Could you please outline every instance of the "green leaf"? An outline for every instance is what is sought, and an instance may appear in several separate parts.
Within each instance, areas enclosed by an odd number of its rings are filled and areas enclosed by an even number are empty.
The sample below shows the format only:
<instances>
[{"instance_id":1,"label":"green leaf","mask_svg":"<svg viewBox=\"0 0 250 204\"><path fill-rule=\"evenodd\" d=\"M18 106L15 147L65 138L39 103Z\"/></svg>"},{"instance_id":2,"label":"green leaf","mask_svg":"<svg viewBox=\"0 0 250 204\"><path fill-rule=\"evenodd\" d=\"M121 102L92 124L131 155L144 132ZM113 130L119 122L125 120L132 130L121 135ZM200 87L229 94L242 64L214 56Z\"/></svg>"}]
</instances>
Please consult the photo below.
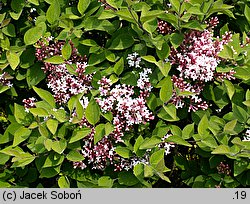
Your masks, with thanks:
<instances>
[{"instance_id":1,"label":"green leaf","mask_svg":"<svg viewBox=\"0 0 250 204\"><path fill-rule=\"evenodd\" d=\"M79 0L77 7L78 10L81 15L84 15L84 13L88 7L91 2L90 0Z\"/></svg>"},{"instance_id":2,"label":"green leaf","mask_svg":"<svg viewBox=\"0 0 250 204\"><path fill-rule=\"evenodd\" d=\"M7 59L12 69L15 70L19 64L20 62L20 56L16 53L11 51L7 51L6 54Z\"/></svg>"},{"instance_id":3,"label":"green leaf","mask_svg":"<svg viewBox=\"0 0 250 204\"><path fill-rule=\"evenodd\" d=\"M84 160L84 159L83 155L78 152L79 151L74 150L70 151L67 155L66 158L70 161L76 162Z\"/></svg>"},{"instance_id":4,"label":"green leaf","mask_svg":"<svg viewBox=\"0 0 250 204\"><path fill-rule=\"evenodd\" d=\"M199 3L198 5L194 5L190 7L187 11L187 13L191 14L200 15L204 15L204 14L201 10Z\"/></svg>"},{"instance_id":5,"label":"green leaf","mask_svg":"<svg viewBox=\"0 0 250 204\"><path fill-rule=\"evenodd\" d=\"M109 122L105 124L105 135L107 136L113 132L114 128L114 126L110 123Z\"/></svg>"},{"instance_id":6,"label":"green leaf","mask_svg":"<svg viewBox=\"0 0 250 204\"><path fill-rule=\"evenodd\" d=\"M136 12L131 9L131 13L130 12L128 9L129 8L122 8L115 12L115 14L122 20L124 20L132 23L136 23L137 19L138 21L138 16ZM135 20L136 18L136 22ZM132 16L131 14L132 13Z\"/></svg>"},{"instance_id":7,"label":"green leaf","mask_svg":"<svg viewBox=\"0 0 250 204\"><path fill-rule=\"evenodd\" d=\"M50 119L48 120L47 120L46 124L48 128L53 135L56 133L58 125L58 121L54 119Z\"/></svg>"},{"instance_id":8,"label":"green leaf","mask_svg":"<svg viewBox=\"0 0 250 204\"><path fill-rule=\"evenodd\" d=\"M66 149L67 145L67 141L63 139L59 140L61 141L57 141L53 142L52 147L53 150L59 154L62 154L65 149Z\"/></svg>"},{"instance_id":9,"label":"green leaf","mask_svg":"<svg viewBox=\"0 0 250 204\"><path fill-rule=\"evenodd\" d=\"M2 28L2 32L6 35L12 37L16 37L15 28L16 27L12 24L8 24L6 27Z\"/></svg>"},{"instance_id":10,"label":"green leaf","mask_svg":"<svg viewBox=\"0 0 250 204\"><path fill-rule=\"evenodd\" d=\"M176 114L176 108L173 104L169 104L166 106L163 107L165 108L162 108L158 114L158 117L164 120L169 121L178 121L179 119Z\"/></svg>"},{"instance_id":11,"label":"green leaf","mask_svg":"<svg viewBox=\"0 0 250 204\"><path fill-rule=\"evenodd\" d=\"M165 165L164 154L165 150L164 149L160 149L162 150L159 150L153 153L150 157L150 163L151 165L154 169L156 171L159 173L161 173L167 171L168 171L168 169Z\"/></svg>"},{"instance_id":12,"label":"green leaf","mask_svg":"<svg viewBox=\"0 0 250 204\"><path fill-rule=\"evenodd\" d=\"M146 61L152 63L157 63L157 62L154 56L150 55L146 55L148 56L142 56L141 58Z\"/></svg>"},{"instance_id":13,"label":"green leaf","mask_svg":"<svg viewBox=\"0 0 250 204\"><path fill-rule=\"evenodd\" d=\"M90 101L85 111L85 116L89 123L93 125L95 125L100 119L100 109L98 105L94 99L90 100Z\"/></svg>"},{"instance_id":14,"label":"green leaf","mask_svg":"<svg viewBox=\"0 0 250 204\"><path fill-rule=\"evenodd\" d=\"M120 59L114 66L114 71L118 76L123 72L124 66L124 61L123 57L121 58Z\"/></svg>"},{"instance_id":15,"label":"green leaf","mask_svg":"<svg viewBox=\"0 0 250 204\"><path fill-rule=\"evenodd\" d=\"M44 145L47 150L50 151L52 148L53 141L51 139L47 139L44 141Z\"/></svg>"},{"instance_id":16,"label":"green leaf","mask_svg":"<svg viewBox=\"0 0 250 204\"><path fill-rule=\"evenodd\" d=\"M5 148L0 150L0 153L2 153L10 156L19 157L22 155L25 155L25 153L21 148L17 146L18 147L16 147L9 146Z\"/></svg>"},{"instance_id":17,"label":"green leaf","mask_svg":"<svg viewBox=\"0 0 250 204\"><path fill-rule=\"evenodd\" d=\"M43 168L40 173L40 178L50 178L55 177L58 173L59 175L60 169L60 164L59 166L53 167Z\"/></svg>"},{"instance_id":18,"label":"green leaf","mask_svg":"<svg viewBox=\"0 0 250 204\"><path fill-rule=\"evenodd\" d=\"M166 104L168 105L164 105L163 107L165 111L169 118L169 121L175 121L179 120L179 117L178 119L175 105L171 104Z\"/></svg>"},{"instance_id":19,"label":"green leaf","mask_svg":"<svg viewBox=\"0 0 250 204\"><path fill-rule=\"evenodd\" d=\"M82 44L86 46L90 46L90 47L94 46L98 46L98 44L92 39L86 39L81 41L78 43Z\"/></svg>"},{"instance_id":20,"label":"green leaf","mask_svg":"<svg viewBox=\"0 0 250 204\"><path fill-rule=\"evenodd\" d=\"M116 30L116 27L114 23L113 25L110 21L106 20L99 20L97 17L91 16L87 18L82 22L81 26L82 25L83 26L85 31L96 30L104 31L111 34L112 33Z\"/></svg>"},{"instance_id":21,"label":"green leaf","mask_svg":"<svg viewBox=\"0 0 250 204\"><path fill-rule=\"evenodd\" d=\"M249 116L249 115L246 110L245 110L241 107L234 104L233 103L233 108L232 108L234 116L238 119L239 122L244 123L246 122Z\"/></svg>"},{"instance_id":22,"label":"green leaf","mask_svg":"<svg viewBox=\"0 0 250 204\"><path fill-rule=\"evenodd\" d=\"M28 69L27 72L26 79L29 86L30 87L37 85L37 84L43 80L46 76L42 69L41 70L40 64L37 63L35 64Z\"/></svg>"},{"instance_id":23,"label":"green leaf","mask_svg":"<svg viewBox=\"0 0 250 204\"><path fill-rule=\"evenodd\" d=\"M45 137L48 138L49 136L49 132L46 127L45 124L40 124L42 125L39 125L38 129L40 134Z\"/></svg>"},{"instance_id":24,"label":"green leaf","mask_svg":"<svg viewBox=\"0 0 250 204\"><path fill-rule=\"evenodd\" d=\"M213 135L208 135L207 137L203 138L202 137L201 143L207 146L208 147L214 148L218 147L218 145Z\"/></svg>"},{"instance_id":25,"label":"green leaf","mask_svg":"<svg viewBox=\"0 0 250 204\"><path fill-rule=\"evenodd\" d=\"M235 177L239 175L245 171L247 171L249 163L249 161L250 160L246 159L240 158L242 159L234 160L234 175Z\"/></svg>"},{"instance_id":26,"label":"green leaf","mask_svg":"<svg viewBox=\"0 0 250 204\"><path fill-rule=\"evenodd\" d=\"M164 60L169 56L170 52L170 48L168 44L166 43L165 42L162 46L162 49L160 50L156 49L157 57L158 55L159 59Z\"/></svg>"},{"instance_id":27,"label":"green leaf","mask_svg":"<svg viewBox=\"0 0 250 204\"><path fill-rule=\"evenodd\" d=\"M1 181L0 179L0 188L11 188L12 186L9 182Z\"/></svg>"},{"instance_id":28,"label":"green leaf","mask_svg":"<svg viewBox=\"0 0 250 204\"><path fill-rule=\"evenodd\" d=\"M154 19L147 21L144 23L143 22L143 27L146 31L152 35L152 33L156 30L158 26L157 21L157 19Z\"/></svg>"},{"instance_id":29,"label":"green leaf","mask_svg":"<svg viewBox=\"0 0 250 204\"><path fill-rule=\"evenodd\" d=\"M80 121L81 120L84 114L84 109L82 104L78 99L76 102L76 109L77 117Z\"/></svg>"},{"instance_id":30,"label":"green leaf","mask_svg":"<svg viewBox=\"0 0 250 204\"><path fill-rule=\"evenodd\" d=\"M28 153L24 153L23 155L19 157L15 157L12 159L13 165L11 166L12 168L21 167L27 166L29 164L33 162L36 157L32 155L31 155Z\"/></svg>"},{"instance_id":31,"label":"green leaf","mask_svg":"<svg viewBox=\"0 0 250 204\"><path fill-rule=\"evenodd\" d=\"M153 168L149 165L144 165L144 177L149 178L153 176L154 174Z\"/></svg>"},{"instance_id":32,"label":"green leaf","mask_svg":"<svg viewBox=\"0 0 250 204\"><path fill-rule=\"evenodd\" d=\"M129 186L133 186L139 182L139 180L137 178L132 172L128 171L129 172L120 172L118 175L118 180L119 184Z\"/></svg>"},{"instance_id":33,"label":"green leaf","mask_svg":"<svg viewBox=\"0 0 250 204\"><path fill-rule=\"evenodd\" d=\"M248 5L246 3L245 5L244 14L249 23L250 23L250 9Z\"/></svg>"},{"instance_id":34,"label":"green leaf","mask_svg":"<svg viewBox=\"0 0 250 204\"><path fill-rule=\"evenodd\" d=\"M78 141L87 136L91 133L91 129L87 128L83 128L79 130L74 130L72 135L69 141L69 144Z\"/></svg>"},{"instance_id":35,"label":"green leaf","mask_svg":"<svg viewBox=\"0 0 250 204\"><path fill-rule=\"evenodd\" d=\"M184 24L184 25L181 26L184 28L188 28L189 29L203 31L204 30L204 26L203 28L200 23L198 21L194 20L190 21L189 22Z\"/></svg>"},{"instance_id":36,"label":"green leaf","mask_svg":"<svg viewBox=\"0 0 250 204\"><path fill-rule=\"evenodd\" d=\"M116 17L116 13L115 15L114 11L110 10L106 10L102 11L102 12L98 18L99 20L108 19Z\"/></svg>"},{"instance_id":37,"label":"green leaf","mask_svg":"<svg viewBox=\"0 0 250 204\"><path fill-rule=\"evenodd\" d=\"M134 174L141 183L145 183L144 178L144 164L140 163L139 163L135 165L133 169L133 172Z\"/></svg>"},{"instance_id":38,"label":"green leaf","mask_svg":"<svg viewBox=\"0 0 250 204\"><path fill-rule=\"evenodd\" d=\"M171 0L168 2L170 2L172 6L175 11L175 12L179 14L180 5L180 1L178 0Z\"/></svg>"},{"instance_id":39,"label":"green leaf","mask_svg":"<svg viewBox=\"0 0 250 204\"><path fill-rule=\"evenodd\" d=\"M14 135L13 146L14 147L21 143L27 139L28 139L32 131L32 130L29 129L24 127L19 127L21 128L17 129Z\"/></svg>"},{"instance_id":40,"label":"green leaf","mask_svg":"<svg viewBox=\"0 0 250 204\"><path fill-rule=\"evenodd\" d=\"M56 153L54 152L52 153L51 153L47 156L45 161L42 167L42 168L53 167L57 166L63 163L64 159L64 156Z\"/></svg>"},{"instance_id":41,"label":"green leaf","mask_svg":"<svg viewBox=\"0 0 250 204\"><path fill-rule=\"evenodd\" d=\"M102 62L106 59L105 52L103 52L96 54L97 53L93 53L90 55L88 63L89 63L89 66L93 66L98 64Z\"/></svg>"},{"instance_id":42,"label":"green leaf","mask_svg":"<svg viewBox=\"0 0 250 204\"><path fill-rule=\"evenodd\" d=\"M96 126L95 129L94 140L94 144L95 144L101 140L105 135L105 124L100 124Z\"/></svg>"},{"instance_id":43,"label":"green leaf","mask_svg":"<svg viewBox=\"0 0 250 204\"><path fill-rule=\"evenodd\" d=\"M171 33L171 37L170 41L174 47L175 49L179 47L183 41L184 39L184 35L183 34L173 33L172 35Z\"/></svg>"},{"instance_id":44,"label":"green leaf","mask_svg":"<svg viewBox=\"0 0 250 204\"><path fill-rule=\"evenodd\" d=\"M124 84L130 85L133 86L137 86L137 79L135 75L136 74L134 74L131 72L126 72L122 78L120 80L121 83Z\"/></svg>"},{"instance_id":45,"label":"green leaf","mask_svg":"<svg viewBox=\"0 0 250 204\"><path fill-rule=\"evenodd\" d=\"M176 144L182 145L190 147L192 147L192 145L184 140L182 137L175 135L173 135L169 137L164 141L168 142L172 142Z\"/></svg>"},{"instance_id":46,"label":"green leaf","mask_svg":"<svg viewBox=\"0 0 250 204\"><path fill-rule=\"evenodd\" d=\"M71 56L72 50L71 46L69 42L66 42L63 47L61 53L62 51L62 55L65 60L68 60Z\"/></svg>"},{"instance_id":47,"label":"green leaf","mask_svg":"<svg viewBox=\"0 0 250 204\"><path fill-rule=\"evenodd\" d=\"M229 154L230 152L230 148L228 146L224 145L220 145L212 151L212 154Z\"/></svg>"},{"instance_id":48,"label":"green leaf","mask_svg":"<svg viewBox=\"0 0 250 204\"><path fill-rule=\"evenodd\" d=\"M222 51L217 55L220 57L226 59L233 59L233 50L228 45L224 45L224 47Z\"/></svg>"},{"instance_id":49,"label":"green leaf","mask_svg":"<svg viewBox=\"0 0 250 204\"><path fill-rule=\"evenodd\" d=\"M237 124L237 119L230 121L226 124L225 123L224 130L225 133L234 135L238 133L234 130Z\"/></svg>"},{"instance_id":50,"label":"green leaf","mask_svg":"<svg viewBox=\"0 0 250 204\"><path fill-rule=\"evenodd\" d=\"M190 124L189 124L185 126L182 132L182 138L184 139L188 139L192 137L194 133L194 123Z\"/></svg>"},{"instance_id":51,"label":"green leaf","mask_svg":"<svg viewBox=\"0 0 250 204\"><path fill-rule=\"evenodd\" d=\"M39 6L39 0L29 0L27 1L37 6Z\"/></svg>"},{"instance_id":52,"label":"green leaf","mask_svg":"<svg viewBox=\"0 0 250 204\"><path fill-rule=\"evenodd\" d=\"M24 107L20 105L15 103L14 106L14 115L17 122L17 123L25 125L29 124L29 116L27 115L30 115L26 112Z\"/></svg>"},{"instance_id":53,"label":"green leaf","mask_svg":"<svg viewBox=\"0 0 250 204\"><path fill-rule=\"evenodd\" d=\"M132 36L127 34L128 33L123 33L114 38L109 48L109 49L116 50L121 50L126 49L130 47L134 44L134 38Z\"/></svg>"},{"instance_id":54,"label":"green leaf","mask_svg":"<svg viewBox=\"0 0 250 204\"><path fill-rule=\"evenodd\" d=\"M171 68L171 66L169 62L167 62L167 63L162 61L158 61L156 64L160 70L162 74L166 77L168 77L168 74ZM172 85L172 82L171 83Z\"/></svg>"},{"instance_id":55,"label":"green leaf","mask_svg":"<svg viewBox=\"0 0 250 204\"><path fill-rule=\"evenodd\" d=\"M134 146L134 151L138 157L142 151L143 155L144 153L144 151L140 150L139 151L140 146L143 142L144 140L142 136L140 135L136 140Z\"/></svg>"},{"instance_id":56,"label":"green leaf","mask_svg":"<svg viewBox=\"0 0 250 204\"><path fill-rule=\"evenodd\" d=\"M44 31L42 27L37 26L32 28L31 28L27 31L26 32L24 35L24 43L27 45L31 45L37 42L43 35Z\"/></svg>"},{"instance_id":57,"label":"green leaf","mask_svg":"<svg viewBox=\"0 0 250 204\"><path fill-rule=\"evenodd\" d=\"M150 149L156 147L156 145L162 142L162 141L159 137L155 136L154 136L150 138L145 138L145 139L141 144L139 148L141 150L146 149Z\"/></svg>"},{"instance_id":58,"label":"green leaf","mask_svg":"<svg viewBox=\"0 0 250 204\"><path fill-rule=\"evenodd\" d=\"M0 165L5 165L6 163L10 158L11 157L2 153L0 153Z\"/></svg>"},{"instance_id":59,"label":"green leaf","mask_svg":"<svg viewBox=\"0 0 250 204\"><path fill-rule=\"evenodd\" d=\"M29 109L30 111L34 116L45 117L49 116L48 112L46 110L42 108L31 108Z\"/></svg>"},{"instance_id":60,"label":"green leaf","mask_svg":"<svg viewBox=\"0 0 250 204\"><path fill-rule=\"evenodd\" d=\"M46 17L47 21L51 24L54 24L57 20L58 22L61 12L60 4L58 0L54 0L50 6L49 7L46 13Z\"/></svg>"},{"instance_id":61,"label":"green leaf","mask_svg":"<svg viewBox=\"0 0 250 204\"><path fill-rule=\"evenodd\" d=\"M116 147L115 150L115 152L119 155L124 158L130 158L132 155L131 151L126 147Z\"/></svg>"},{"instance_id":62,"label":"green leaf","mask_svg":"<svg viewBox=\"0 0 250 204\"><path fill-rule=\"evenodd\" d=\"M164 11L160 10L156 10L148 11L147 9L143 9L146 7L143 7L140 19L141 21L142 22L151 21L155 19L159 16L165 13Z\"/></svg>"},{"instance_id":63,"label":"green leaf","mask_svg":"<svg viewBox=\"0 0 250 204\"><path fill-rule=\"evenodd\" d=\"M70 182L67 176L61 176L58 180L58 186L61 188L70 188Z\"/></svg>"},{"instance_id":64,"label":"green leaf","mask_svg":"<svg viewBox=\"0 0 250 204\"><path fill-rule=\"evenodd\" d=\"M54 56L45 60L44 61L44 62L54 64L61 64L65 62L63 58L64 57L62 57L58 55Z\"/></svg>"},{"instance_id":65,"label":"green leaf","mask_svg":"<svg viewBox=\"0 0 250 204\"><path fill-rule=\"evenodd\" d=\"M111 62L115 62L116 61L116 57L114 53L108 50L105 50L105 56L107 60Z\"/></svg>"},{"instance_id":66,"label":"green leaf","mask_svg":"<svg viewBox=\"0 0 250 204\"><path fill-rule=\"evenodd\" d=\"M206 113L202 118L198 125L198 133L200 136L204 136L207 135L208 131L209 124L208 119Z\"/></svg>"},{"instance_id":67,"label":"green leaf","mask_svg":"<svg viewBox=\"0 0 250 204\"><path fill-rule=\"evenodd\" d=\"M250 100L247 100L243 102L243 104L249 107L250 107Z\"/></svg>"},{"instance_id":68,"label":"green leaf","mask_svg":"<svg viewBox=\"0 0 250 204\"><path fill-rule=\"evenodd\" d=\"M39 97L45 101L53 108L55 108L56 107L54 98L51 93L47 91L40 88L38 88L34 86L33 89L38 95Z\"/></svg>"},{"instance_id":69,"label":"green leaf","mask_svg":"<svg viewBox=\"0 0 250 204\"><path fill-rule=\"evenodd\" d=\"M196 177L193 183L192 188L203 188L205 184L205 179L207 178L203 175L200 175Z\"/></svg>"},{"instance_id":70,"label":"green leaf","mask_svg":"<svg viewBox=\"0 0 250 204\"><path fill-rule=\"evenodd\" d=\"M103 176L99 178L98 181L98 186L106 188L111 188L112 187L114 182L113 179L112 179L108 176Z\"/></svg>"},{"instance_id":71,"label":"green leaf","mask_svg":"<svg viewBox=\"0 0 250 204\"><path fill-rule=\"evenodd\" d=\"M165 84L161 87L160 92L160 98L163 103L164 103L170 100L172 96L173 90L171 78L170 76L169 76L165 78L166 80L165 79Z\"/></svg>"},{"instance_id":72,"label":"green leaf","mask_svg":"<svg viewBox=\"0 0 250 204\"><path fill-rule=\"evenodd\" d=\"M68 116L66 114L65 110L61 109L57 109L56 111L51 110L53 111L52 114L58 121L62 123L68 121Z\"/></svg>"},{"instance_id":73,"label":"green leaf","mask_svg":"<svg viewBox=\"0 0 250 204\"><path fill-rule=\"evenodd\" d=\"M233 96L235 92L235 90L234 85L232 84L233 83L228 80L224 79L224 84L226 88L227 93L231 101Z\"/></svg>"}]
</instances>

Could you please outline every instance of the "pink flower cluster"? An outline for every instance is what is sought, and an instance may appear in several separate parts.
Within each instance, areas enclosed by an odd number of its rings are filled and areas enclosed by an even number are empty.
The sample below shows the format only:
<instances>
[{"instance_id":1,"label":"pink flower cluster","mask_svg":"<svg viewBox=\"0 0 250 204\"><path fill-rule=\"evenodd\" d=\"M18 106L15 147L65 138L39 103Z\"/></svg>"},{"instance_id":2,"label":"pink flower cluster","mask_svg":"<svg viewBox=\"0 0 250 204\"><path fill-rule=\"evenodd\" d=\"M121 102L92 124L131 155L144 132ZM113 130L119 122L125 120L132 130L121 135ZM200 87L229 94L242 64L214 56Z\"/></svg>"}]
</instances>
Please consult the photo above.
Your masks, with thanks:
<instances>
[{"instance_id":1,"label":"pink flower cluster","mask_svg":"<svg viewBox=\"0 0 250 204\"><path fill-rule=\"evenodd\" d=\"M213 81L217 77L222 80L225 78L229 79L233 79L234 70L232 70L228 73L216 73L216 68L222 60L218 55L223 49L223 45L227 44L231 41L232 35L231 33L227 32L223 35L221 40L217 37L215 40L213 37L213 28L219 23L218 18L215 17L210 19L208 23L208 28L203 31L195 31L193 30L185 34L184 40L178 49L171 48L170 60L171 64L179 71L179 75L171 77L175 88L172 99L173 104L178 108L182 108L187 103L189 107L188 111L195 111L199 109L203 109L204 110L208 108L207 102L203 101L200 95L206 82ZM190 92L190 94L183 94L180 92ZM186 101L183 99L188 99Z\"/></svg>"},{"instance_id":2,"label":"pink flower cluster","mask_svg":"<svg viewBox=\"0 0 250 204\"><path fill-rule=\"evenodd\" d=\"M91 165L93 170L94 169L102 170L107 166L114 163L115 160L119 160L120 156L116 154L115 149L112 142L115 139L111 136L114 134L107 135L105 136L99 141L95 144L94 141L94 136L96 132L94 126L89 123L85 117L83 117L79 124L80 128L85 127L87 127L91 129L91 130L90 134L86 136L83 140L84 144L81 151L82 155L85 160L78 162L74 162L73 164L74 168L79 168L83 169L90 165Z\"/></svg>"},{"instance_id":3,"label":"pink flower cluster","mask_svg":"<svg viewBox=\"0 0 250 204\"><path fill-rule=\"evenodd\" d=\"M110 164L114 166L116 171L132 168L133 164L140 160L139 158L124 159L116 153L114 144L121 142L125 132L131 130L135 124L144 124L155 118L146 105L146 100L152 88L149 79L149 74L151 73L151 69L144 68L139 74L140 76L137 82L137 85L139 89L139 95L137 98L134 91L135 87L123 84L123 85L117 84L119 85L112 86L110 79L104 77L98 82L99 84L100 97L96 98L96 100L100 107L103 113L111 112L113 116L113 120L114 130L109 135L105 135L100 141L95 144L94 143L95 128L83 117L79 124L82 127L87 127L91 128L91 133L83 139L84 143L82 151L85 161L74 163L74 167L86 168L87 164L91 164L92 168L102 170L108 165ZM136 52L128 56L128 61L133 59L133 62L141 60ZM133 63L133 67L140 68L138 63ZM128 64L131 68L132 63Z\"/></svg>"},{"instance_id":4,"label":"pink flower cluster","mask_svg":"<svg viewBox=\"0 0 250 204\"><path fill-rule=\"evenodd\" d=\"M55 99L57 103L61 104L65 104L69 100L71 96L76 95L80 93L87 93L91 89L91 85L92 75L88 75L84 74L87 66L87 61L86 57L81 57L76 49L71 42L72 53L70 59L66 60L61 64L53 64L45 62L44 63L43 71L47 74L48 87L52 90ZM44 40L41 40L37 43L36 56L38 60L42 61L46 59L50 58L54 56L62 56L61 50L66 42L52 41L48 38ZM75 70L75 74L71 74L67 68Z\"/></svg>"},{"instance_id":5,"label":"pink flower cluster","mask_svg":"<svg viewBox=\"0 0 250 204\"><path fill-rule=\"evenodd\" d=\"M173 93L171 101L176 107L177 109L179 108L183 108L187 103L189 107L188 110L189 111L196 111L199 109L206 110L208 107L208 105L205 100L204 102L200 96L200 95L203 89L204 85L202 82L197 82L197 83L193 85L182 78L180 77L179 79L177 76L173 75L172 77L172 81L175 88L173 91Z\"/></svg>"},{"instance_id":6,"label":"pink flower cluster","mask_svg":"<svg viewBox=\"0 0 250 204\"><path fill-rule=\"evenodd\" d=\"M145 79L148 73L148 69L146 72L143 72L138 81L140 81L139 83L141 90L139 97L133 97L135 94L134 87L125 84L121 85L116 85L111 89L111 81L105 77L99 81L100 87L100 98L97 98L97 102L100 106L102 111L105 113L111 111L114 117L113 122L115 127L114 136L117 141L122 141L121 137L123 136L123 131L128 131L136 124L144 124L149 121L154 119L154 117L147 107L146 104L146 97L148 96L151 86L148 79Z\"/></svg>"},{"instance_id":7,"label":"pink flower cluster","mask_svg":"<svg viewBox=\"0 0 250 204\"><path fill-rule=\"evenodd\" d=\"M2 72L4 73L0 74L0 85L11 87L13 86L13 85L10 80L10 79L7 78L8 75L10 75L6 72Z\"/></svg>"},{"instance_id":8,"label":"pink flower cluster","mask_svg":"<svg viewBox=\"0 0 250 204\"><path fill-rule=\"evenodd\" d=\"M29 112L30 107L31 108L35 108L36 106L35 101L36 103L37 99L33 97L27 99L23 99L22 103L23 102L24 103L25 111L28 112Z\"/></svg>"},{"instance_id":9,"label":"pink flower cluster","mask_svg":"<svg viewBox=\"0 0 250 204\"><path fill-rule=\"evenodd\" d=\"M158 24L157 31L161 34L165 35L170 34L174 32L174 30L173 26L172 26L168 23L167 22L162 20L158 20Z\"/></svg>"}]
</instances>

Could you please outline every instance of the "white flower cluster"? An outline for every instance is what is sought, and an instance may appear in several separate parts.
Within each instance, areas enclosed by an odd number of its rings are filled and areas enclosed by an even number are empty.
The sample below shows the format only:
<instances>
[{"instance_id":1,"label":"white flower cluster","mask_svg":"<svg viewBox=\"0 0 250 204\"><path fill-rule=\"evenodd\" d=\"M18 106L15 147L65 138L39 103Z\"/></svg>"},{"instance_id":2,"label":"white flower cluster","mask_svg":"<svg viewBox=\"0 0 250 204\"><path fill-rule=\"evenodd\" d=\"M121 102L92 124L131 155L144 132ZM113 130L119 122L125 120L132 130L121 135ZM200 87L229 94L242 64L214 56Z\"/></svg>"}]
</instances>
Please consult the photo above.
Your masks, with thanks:
<instances>
[{"instance_id":1,"label":"white flower cluster","mask_svg":"<svg viewBox=\"0 0 250 204\"><path fill-rule=\"evenodd\" d=\"M153 71L149 68L144 68L142 73L141 71L140 73L140 77L137 82L137 86L141 89L143 90L144 89L150 92L152 90L152 86L150 84L149 78L149 74L153 73L151 72Z\"/></svg>"},{"instance_id":2,"label":"white flower cluster","mask_svg":"<svg viewBox=\"0 0 250 204\"><path fill-rule=\"evenodd\" d=\"M52 68L53 66L53 69L51 69L51 73L48 76L48 82L47 86L51 89L57 102L61 104L65 104L69 100L71 96L76 95L79 93L87 93L87 92L91 87L85 84L83 79L79 78L81 77L76 77L68 72L66 65L67 64L61 64L59 65L48 65ZM82 63L77 62L77 67L81 67L85 70L86 66L87 66L86 62Z\"/></svg>"},{"instance_id":3,"label":"white flower cluster","mask_svg":"<svg viewBox=\"0 0 250 204\"><path fill-rule=\"evenodd\" d=\"M141 57L139 57L139 54L135 52L131 54L130 55L129 53L127 58L129 67L141 68L140 63L141 61Z\"/></svg>"},{"instance_id":4,"label":"white flower cluster","mask_svg":"<svg viewBox=\"0 0 250 204\"><path fill-rule=\"evenodd\" d=\"M248 129L247 129L244 137L242 141L250 141L250 128Z\"/></svg>"},{"instance_id":5,"label":"white flower cluster","mask_svg":"<svg viewBox=\"0 0 250 204\"><path fill-rule=\"evenodd\" d=\"M188 79L192 79L194 81L198 80L207 82L213 80L214 73L217 66L220 61L216 56L217 52L217 47L214 46L212 33L207 30L205 30L200 36L194 35L190 35L192 36L192 40L193 42L191 46L186 47L186 49L182 54L178 52L177 56L179 60L179 65L177 69L181 72L180 76Z\"/></svg>"},{"instance_id":6,"label":"white flower cluster","mask_svg":"<svg viewBox=\"0 0 250 204\"><path fill-rule=\"evenodd\" d=\"M166 134L162 139L162 143L159 144L158 147L164 149L165 151L165 155L167 155L171 153L171 148L175 147L175 145L174 144L169 142L165 142L165 140L171 136L173 135L169 134Z\"/></svg>"}]
</instances>

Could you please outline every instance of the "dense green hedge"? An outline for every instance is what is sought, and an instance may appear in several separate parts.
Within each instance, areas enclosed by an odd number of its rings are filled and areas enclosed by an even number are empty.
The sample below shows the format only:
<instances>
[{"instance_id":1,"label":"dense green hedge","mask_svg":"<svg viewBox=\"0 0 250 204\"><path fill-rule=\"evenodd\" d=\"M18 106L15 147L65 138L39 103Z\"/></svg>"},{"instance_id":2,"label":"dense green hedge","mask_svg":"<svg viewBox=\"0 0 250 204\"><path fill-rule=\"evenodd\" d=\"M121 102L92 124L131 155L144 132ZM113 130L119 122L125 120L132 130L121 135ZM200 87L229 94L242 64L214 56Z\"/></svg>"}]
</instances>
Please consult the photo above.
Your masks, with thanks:
<instances>
[{"instance_id":1,"label":"dense green hedge","mask_svg":"<svg viewBox=\"0 0 250 204\"><path fill-rule=\"evenodd\" d=\"M245 187L250 185L250 107L250 35L250 1L196 0L100 0L0 0L0 187L213 187Z\"/></svg>"}]
</instances>

